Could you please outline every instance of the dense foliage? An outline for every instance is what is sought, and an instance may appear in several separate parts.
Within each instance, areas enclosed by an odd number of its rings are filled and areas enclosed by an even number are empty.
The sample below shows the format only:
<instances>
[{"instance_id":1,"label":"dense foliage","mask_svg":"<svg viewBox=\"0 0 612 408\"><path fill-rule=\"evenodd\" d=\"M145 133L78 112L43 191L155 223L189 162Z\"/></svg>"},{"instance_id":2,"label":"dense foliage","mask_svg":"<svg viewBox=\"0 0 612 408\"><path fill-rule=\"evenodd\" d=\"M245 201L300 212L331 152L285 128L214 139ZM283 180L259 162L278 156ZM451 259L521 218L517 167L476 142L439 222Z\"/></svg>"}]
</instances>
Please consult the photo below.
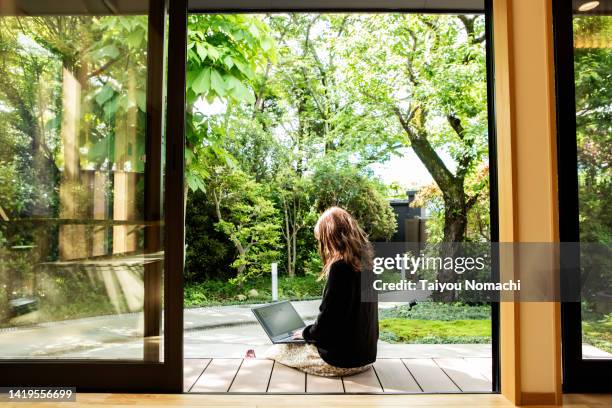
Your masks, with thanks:
<instances>
[{"instance_id":1,"label":"dense foliage","mask_svg":"<svg viewBox=\"0 0 612 408\"><path fill-rule=\"evenodd\" d=\"M612 37L612 16L600 16L595 18L589 17L577 17L573 20L577 47L574 52L576 99L576 116L577 134L580 218L580 239L585 242L612 243L612 211L609 198L612 194L612 110L610 106L612 98L612 48L599 45L596 40L607 41Z\"/></svg>"},{"instance_id":2,"label":"dense foliage","mask_svg":"<svg viewBox=\"0 0 612 408\"><path fill-rule=\"evenodd\" d=\"M606 244L601 251L592 251L581 258L582 285L581 292L583 298L582 311L582 341L591 344L608 352L612 351L612 316L609 306L612 282L612 265L610 265L610 245L612 241L612 209L610 203L612 192L612 80L612 48L609 43L612 36L612 16L581 17L574 17L574 56L576 115L576 134L578 171L580 238L581 242Z\"/></svg>"},{"instance_id":3,"label":"dense foliage","mask_svg":"<svg viewBox=\"0 0 612 408\"><path fill-rule=\"evenodd\" d=\"M291 276L317 273L319 265L312 230L318 214L333 204L343 206L356 216L372 240L388 240L396 229L396 220L388 199L399 195L397 185L387 185L372 171L372 165L386 162L411 147L436 183L423 189L434 193L428 197L421 193L422 205L431 211L430 238L441 241L488 240L488 191L486 81L483 17L474 16L439 16L392 14L278 14L274 15L215 15L189 17L188 88L189 109L188 184L188 214L193 214L203 224L188 223L187 279L195 281L216 276L242 283L269 270L269 262L280 262L281 272ZM228 244L232 245L233 261L228 265ZM225 249L210 256L200 252L214 253L224 240Z\"/></svg>"}]
</instances>

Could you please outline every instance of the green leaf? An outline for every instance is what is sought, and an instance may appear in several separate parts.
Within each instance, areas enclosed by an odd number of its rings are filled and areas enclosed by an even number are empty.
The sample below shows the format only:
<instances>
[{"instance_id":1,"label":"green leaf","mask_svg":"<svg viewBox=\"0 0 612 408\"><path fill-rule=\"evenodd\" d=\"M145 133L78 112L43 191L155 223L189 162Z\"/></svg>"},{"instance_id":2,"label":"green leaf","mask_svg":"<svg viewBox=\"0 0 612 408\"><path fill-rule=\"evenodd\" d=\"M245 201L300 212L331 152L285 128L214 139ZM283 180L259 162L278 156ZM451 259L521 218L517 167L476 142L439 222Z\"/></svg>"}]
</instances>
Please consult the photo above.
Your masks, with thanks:
<instances>
[{"instance_id":1,"label":"green leaf","mask_svg":"<svg viewBox=\"0 0 612 408\"><path fill-rule=\"evenodd\" d=\"M194 154L192 149L188 147L186 147L185 150L185 161L188 166L194 158Z\"/></svg>"},{"instance_id":2,"label":"green leaf","mask_svg":"<svg viewBox=\"0 0 612 408\"><path fill-rule=\"evenodd\" d=\"M262 39L261 44L262 49L265 51L267 51L274 47L275 43L273 39L271 37L267 36L266 37Z\"/></svg>"},{"instance_id":3,"label":"green leaf","mask_svg":"<svg viewBox=\"0 0 612 408\"><path fill-rule=\"evenodd\" d=\"M213 46L209 44L206 45L208 55L212 60L216 61L219 57L220 56L218 50Z\"/></svg>"},{"instance_id":4,"label":"green leaf","mask_svg":"<svg viewBox=\"0 0 612 408\"><path fill-rule=\"evenodd\" d=\"M236 41L240 41L244 38L244 34L243 30L239 29L236 29L232 34L234 38Z\"/></svg>"},{"instance_id":5,"label":"green leaf","mask_svg":"<svg viewBox=\"0 0 612 408\"><path fill-rule=\"evenodd\" d=\"M208 54L206 50L206 48L202 43L198 43L196 46L196 51L202 62L205 60Z\"/></svg>"},{"instance_id":6,"label":"green leaf","mask_svg":"<svg viewBox=\"0 0 612 408\"><path fill-rule=\"evenodd\" d=\"M233 90L234 94L238 99L243 100L252 105L255 101L255 97L251 91L242 83L239 83Z\"/></svg>"},{"instance_id":7,"label":"green leaf","mask_svg":"<svg viewBox=\"0 0 612 408\"><path fill-rule=\"evenodd\" d=\"M232 75L226 75L225 78L226 88L229 90L231 90L235 88L240 82L241 81L234 76Z\"/></svg>"},{"instance_id":8,"label":"green leaf","mask_svg":"<svg viewBox=\"0 0 612 408\"><path fill-rule=\"evenodd\" d=\"M196 178L191 174L188 174L186 178L187 183L190 190L195 191L197 190L197 186L198 187Z\"/></svg>"},{"instance_id":9,"label":"green leaf","mask_svg":"<svg viewBox=\"0 0 612 408\"><path fill-rule=\"evenodd\" d=\"M95 52L95 56L98 58L106 58L104 57L117 58L119 55L119 49L114 45L108 45L99 49Z\"/></svg>"},{"instance_id":10,"label":"green leaf","mask_svg":"<svg viewBox=\"0 0 612 408\"><path fill-rule=\"evenodd\" d=\"M210 83L212 88L218 95L222 97L226 95L226 86L220 73L216 70L211 70L210 79Z\"/></svg>"},{"instance_id":11,"label":"green leaf","mask_svg":"<svg viewBox=\"0 0 612 408\"><path fill-rule=\"evenodd\" d=\"M186 179L189 189L193 191L201 190L201 191L205 192L205 186L204 182L201 177L200 177L196 174L190 172L186 175Z\"/></svg>"},{"instance_id":12,"label":"green leaf","mask_svg":"<svg viewBox=\"0 0 612 408\"><path fill-rule=\"evenodd\" d=\"M111 99L104 105L103 110L105 114L105 119L109 119L113 118L118 108L118 98L116 97Z\"/></svg>"},{"instance_id":13,"label":"green leaf","mask_svg":"<svg viewBox=\"0 0 612 408\"><path fill-rule=\"evenodd\" d=\"M234 63L236 66L247 78L252 79L254 75L254 73L250 66L247 64L237 60L234 60Z\"/></svg>"},{"instance_id":14,"label":"green leaf","mask_svg":"<svg viewBox=\"0 0 612 408\"><path fill-rule=\"evenodd\" d=\"M225 65L226 65L228 69L231 69L234 65L234 63L232 57L228 55L223 60Z\"/></svg>"},{"instance_id":15,"label":"green leaf","mask_svg":"<svg viewBox=\"0 0 612 408\"><path fill-rule=\"evenodd\" d=\"M98 93L95 98L96 102L101 106L113 96L115 92L113 88L109 85L105 84Z\"/></svg>"},{"instance_id":16,"label":"green leaf","mask_svg":"<svg viewBox=\"0 0 612 408\"><path fill-rule=\"evenodd\" d=\"M186 86L188 89L192 87L193 83L193 82L197 77L199 75L200 71L199 69L195 70L190 69L190 70L187 71L186 78Z\"/></svg>"},{"instance_id":17,"label":"green leaf","mask_svg":"<svg viewBox=\"0 0 612 408\"><path fill-rule=\"evenodd\" d=\"M259 37L260 33L260 32L256 24L254 23L252 23L249 28L249 32L255 37Z\"/></svg>"},{"instance_id":18,"label":"green leaf","mask_svg":"<svg viewBox=\"0 0 612 408\"><path fill-rule=\"evenodd\" d=\"M246 101L249 103L254 103L254 96L244 84L242 81L233 76L229 76L226 81L228 90L232 91L231 93L234 98L239 101Z\"/></svg>"},{"instance_id":19,"label":"green leaf","mask_svg":"<svg viewBox=\"0 0 612 408\"><path fill-rule=\"evenodd\" d=\"M211 87L211 72L211 68L206 68L200 71L200 72L194 80L192 86L192 90L197 94L204 94L208 93ZM216 71L212 71L212 72L216 73Z\"/></svg>"},{"instance_id":20,"label":"green leaf","mask_svg":"<svg viewBox=\"0 0 612 408\"><path fill-rule=\"evenodd\" d=\"M144 33L141 29L137 29L135 30L130 32L126 38L126 42L130 47L135 49L140 47L141 44L144 38Z\"/></svg>"}]
</instances>

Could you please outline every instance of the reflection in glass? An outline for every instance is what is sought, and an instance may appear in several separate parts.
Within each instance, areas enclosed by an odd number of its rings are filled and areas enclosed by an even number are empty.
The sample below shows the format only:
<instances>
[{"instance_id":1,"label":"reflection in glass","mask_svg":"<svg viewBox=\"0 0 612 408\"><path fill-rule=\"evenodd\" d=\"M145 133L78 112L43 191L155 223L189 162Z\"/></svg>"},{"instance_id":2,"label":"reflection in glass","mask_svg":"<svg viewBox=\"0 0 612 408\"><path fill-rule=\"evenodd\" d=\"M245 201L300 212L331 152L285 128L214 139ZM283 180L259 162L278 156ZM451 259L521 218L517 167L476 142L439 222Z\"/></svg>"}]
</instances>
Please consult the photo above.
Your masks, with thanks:
<instances>
[{"instance_id":1,"label":"reflection in glass","mask_svg":"<svg viewBox=\"0 0 612 408\"><path fill-rule=\"evenodd\" d=\"M143 359L144 314L145 290L145 273L158 271L154 278L160 281L161 252L145 250L145 232L150 228L160 229L160 221L145 223L145 139L147 59L147 15L121 16L63 16L38 17L0 16L0 208L0 358L70 358Z\"/></svg>"}]
</instances>

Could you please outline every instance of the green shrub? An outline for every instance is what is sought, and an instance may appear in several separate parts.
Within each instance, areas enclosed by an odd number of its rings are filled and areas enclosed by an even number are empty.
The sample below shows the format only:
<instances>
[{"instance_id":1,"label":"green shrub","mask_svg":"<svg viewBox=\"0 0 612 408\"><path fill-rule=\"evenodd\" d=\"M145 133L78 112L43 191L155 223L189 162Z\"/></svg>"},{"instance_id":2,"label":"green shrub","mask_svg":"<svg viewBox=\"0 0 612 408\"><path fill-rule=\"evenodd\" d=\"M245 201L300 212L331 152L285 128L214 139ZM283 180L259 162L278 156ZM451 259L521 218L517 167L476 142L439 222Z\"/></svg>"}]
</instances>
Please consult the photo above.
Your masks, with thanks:
<instances>
[{"instance_id":1,"label":"green shrub","mask_svg":"<svg viewBox=\"0 0 612 408\"><path fill-rule=\"evenodd\" d=\"M236 250L225 234L215 228L214 207L202 191L193 191L188 194L188 199L186 207L186 253L184 277L187 282L196 282L211 279L228 279L235 276L235 271L229 267L236 255Z\"/></svg>"},{"instance_id":2,"label":"green shrub","mask_svg":"<svg viewBox=\"0 0 612 408\"><path fill-rule=\"evenodd\" d=\"M241 287L234 285L222 280L209 280L197 283L187 282L185 286L184 299L184 307L197 307L202 306L256 303L268 302L272 300L271 289L271 276L263 276L249 282ZM280 300L303 300L321 297L325 281L317 281L315 276L309 275L290 278L283 276L279 277L278 288ZM247 296L252 289L257 290L257 296Z\"/></svg>"}]
</instances>

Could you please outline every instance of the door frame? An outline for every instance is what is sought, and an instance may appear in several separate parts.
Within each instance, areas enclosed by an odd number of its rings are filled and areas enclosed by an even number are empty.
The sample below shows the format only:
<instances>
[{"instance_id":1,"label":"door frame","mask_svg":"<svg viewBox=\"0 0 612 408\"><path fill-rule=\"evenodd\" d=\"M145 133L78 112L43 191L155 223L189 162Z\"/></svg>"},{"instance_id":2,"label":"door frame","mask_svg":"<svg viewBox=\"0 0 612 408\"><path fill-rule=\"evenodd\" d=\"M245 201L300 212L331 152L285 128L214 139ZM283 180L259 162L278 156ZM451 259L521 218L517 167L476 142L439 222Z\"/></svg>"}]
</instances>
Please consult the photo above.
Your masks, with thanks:
<instances>
[{"instance_id":1,"label":"door frame","mask_svg":"<svg viewBox=\"0 0 612 408\"><path fill-rule=\"evenodd\" d=\"M571 1L553 0L553 29L555 56L557 130L559 231L561 242L572 242L576 243L580 242L579 223L579 190L577 168L576 118L573 33L573 6ZM612 370L612 360L582 359L582 351L581 302L561 302L562 333L563 392L609 392L609 374ZM580 297L575 288L580 288L580 275L579 254L572 251L561 251L561 265L571 265L571 271L564 274L561 289L562 298L569 299Z\"/></svg>"},{"instance_id":2,"label":"door frame","mask_svg":"<svg viewBox=\"0 0 612 408\"><path fill-rule=\"evenodd\" d=\"M493 0L482 0L485 9L479 10L459 7L455 9L437 9L409 8L400 0L386 0L376 7L370 5L371 1L356 1L348 5L342 0L327 0L323 1L313 0L303 1L299 4L294 4L289 0L274 0L270 1L248 0L190 0L188 6L188 13L216 14L249 13L274 13L343 12L394 12L436 14L483 14L485 19L487 94L487 118L489 157L490 211L491 243L499 242L498 172L495 103L495 80L493 26ZM501 393L500 338L500 302L491 302L492 354L492 393ZM499 281L499 258L497 253L492 253L492 281Z\"/></svg>"},{"instance_id":3,"label":"door frame","mask_svg":"<svg viewBox=\"0 0 612 408\"><path fill-rule=\"evenodd\" d=\"M164 354L163 361L131 360L90 360L26 359L0 360L0 384L7 386L75 386L77 391L116 392L181 392L183 387L183 317L184 207L183 203L184 167L184 92L168 92L168 104L166 126L166 135L178 135L178 137L167 137L165 156L166 163L164 199L165 207L165 250L163 279L164 291L165 315L174 317L164 319L164 334L162 338ZM150 0L148 14L148 33L146 139L146 170L152 173L145 173L145 193L148 200L145 219L149 221L162 219L161 179L163 175L162 154L164 99L165 38L167 16L169 15L168 56L173 63L168 66L168 89L185 89L186 23L186 0ZM160 334L159 314L145 319L145 330L152 335ZM158 314L163 309L158 295L148 296L145 292L145 307ZM160 280L145 279L145 291L159 289ZM148 243L158 248L163 241L155 242L155 238L147 236ZM154 345L153 350L159 350L159 345ZM145 356L148 347L145 342Z\"/></svg>"}]
</instances>

